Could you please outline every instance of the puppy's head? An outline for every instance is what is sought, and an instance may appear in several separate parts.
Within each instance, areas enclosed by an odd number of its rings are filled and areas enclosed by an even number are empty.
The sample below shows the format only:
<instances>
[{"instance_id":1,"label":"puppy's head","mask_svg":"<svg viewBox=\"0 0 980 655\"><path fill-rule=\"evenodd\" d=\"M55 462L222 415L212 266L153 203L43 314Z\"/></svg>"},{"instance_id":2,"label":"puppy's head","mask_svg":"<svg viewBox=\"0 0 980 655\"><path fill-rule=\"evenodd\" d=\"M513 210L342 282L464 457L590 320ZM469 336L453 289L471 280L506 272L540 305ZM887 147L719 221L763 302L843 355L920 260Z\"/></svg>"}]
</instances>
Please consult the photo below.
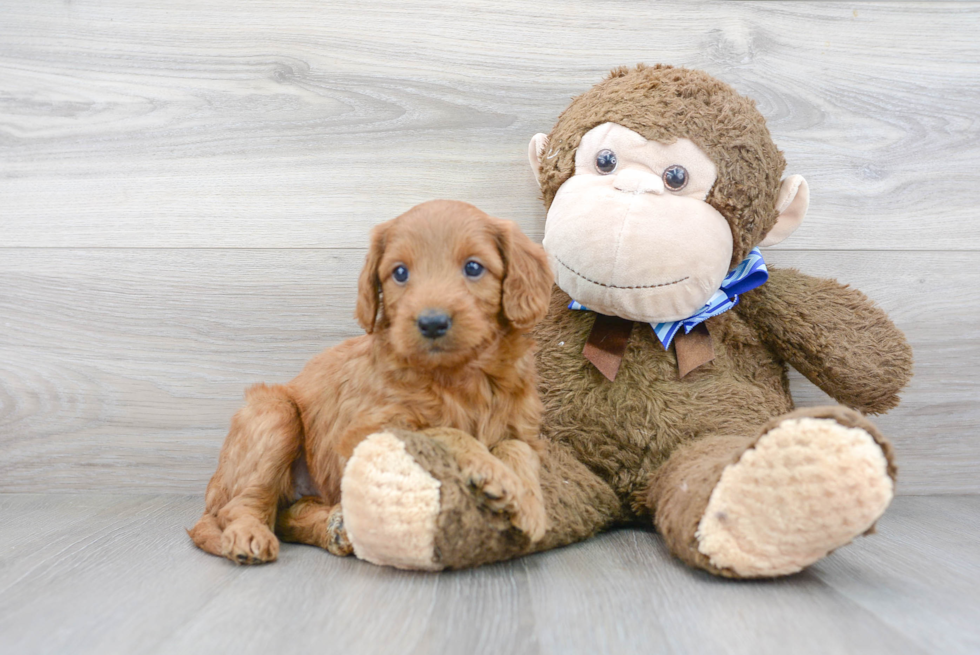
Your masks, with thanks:
<instances>
[{"instance_id":1,"label":"puppy's head","mask_svg":"<svg viewBox=\"0 0 980 655\"><path fill-rule=\"evenodd\" d=\"M472 205L453 201L431 201L417 206L397 218L377 226L371 234L371 244L359 282L359 293L355 317L368 333L384 330L396 355L422 367L456 366L474 357L506 330L528 331L546 315L553 278L543 249L524 235L514 223L490 217Z\"/></svg>"}]
</instances>

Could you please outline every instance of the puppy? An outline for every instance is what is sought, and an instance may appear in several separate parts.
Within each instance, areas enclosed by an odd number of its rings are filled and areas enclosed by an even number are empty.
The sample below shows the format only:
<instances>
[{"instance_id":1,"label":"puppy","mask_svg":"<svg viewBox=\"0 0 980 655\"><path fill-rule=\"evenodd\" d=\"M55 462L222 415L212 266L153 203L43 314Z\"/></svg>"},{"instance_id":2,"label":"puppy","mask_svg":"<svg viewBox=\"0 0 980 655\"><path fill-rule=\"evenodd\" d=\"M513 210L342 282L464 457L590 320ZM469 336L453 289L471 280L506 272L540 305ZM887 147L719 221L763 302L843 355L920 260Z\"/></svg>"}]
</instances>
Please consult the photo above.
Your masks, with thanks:
<instances>
[{"instance_id":1,"label":"puppy","mask_svg":"<svg viewBox=\"0 0 980 655\"><path fill-rule=\"evenodd\" d=\"M474 206L454 201L431 201L375 228L359 284L355 316L367 333L318 354L288 385L257 385L246 392L246 406L235 415L220 454L218 467L207 488L205 513L189 533L196 545L210 553L248 564L276 560L279 544L274 530L285 540L317 545L340 555L351 552L342 528L340 482L344 467L356 446L368 435L391 427L425 432L453 452L462 470L495 510L508 512L512 523L536 542L545 534L546 520L538 472L540 401L537 394L531 339L525 334L547 313L552 279L545 253L511 222L489 217ZM309 490L314 494L292 501Z\"/></svg>"}]
</instances>

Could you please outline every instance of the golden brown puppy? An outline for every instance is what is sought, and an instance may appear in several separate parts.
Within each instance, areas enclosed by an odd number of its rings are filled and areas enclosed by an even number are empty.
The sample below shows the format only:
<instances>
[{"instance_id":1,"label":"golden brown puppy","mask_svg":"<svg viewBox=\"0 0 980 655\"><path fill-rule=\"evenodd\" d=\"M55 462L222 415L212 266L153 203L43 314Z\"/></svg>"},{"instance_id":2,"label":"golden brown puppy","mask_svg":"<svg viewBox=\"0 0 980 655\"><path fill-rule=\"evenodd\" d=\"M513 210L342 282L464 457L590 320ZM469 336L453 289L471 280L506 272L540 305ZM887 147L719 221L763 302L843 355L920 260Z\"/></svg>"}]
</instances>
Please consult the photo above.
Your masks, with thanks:
<instances>
[{"instance_id":1,"label":"golden brown puppy","mask_svg":"<svg viewBox=\"0 0 980 655\"><path fill-rule=\"evenodd\" d=\"M536 541L544 535L546 519L538 474L538 428L542 406L537 394L531 340L525 333L547 314L552 278L544 251L510 222L492 218L470 204L433 200L375 228L359 285L355 316L368 334L344 342L318 355L289 385L255 386L246 392L247 405L235 415L206 494L206 511L189 534L201 549L243 564L275 561L279 545L273 529L285 540L314 544L341 555L350 552L340 528L340 481L346 461L363 438L387 428L426 430L454 453L461 468L494 509L510 513L512 523ZM291 503L311 481L315 494Z\"/></svg>"}]
</instances>

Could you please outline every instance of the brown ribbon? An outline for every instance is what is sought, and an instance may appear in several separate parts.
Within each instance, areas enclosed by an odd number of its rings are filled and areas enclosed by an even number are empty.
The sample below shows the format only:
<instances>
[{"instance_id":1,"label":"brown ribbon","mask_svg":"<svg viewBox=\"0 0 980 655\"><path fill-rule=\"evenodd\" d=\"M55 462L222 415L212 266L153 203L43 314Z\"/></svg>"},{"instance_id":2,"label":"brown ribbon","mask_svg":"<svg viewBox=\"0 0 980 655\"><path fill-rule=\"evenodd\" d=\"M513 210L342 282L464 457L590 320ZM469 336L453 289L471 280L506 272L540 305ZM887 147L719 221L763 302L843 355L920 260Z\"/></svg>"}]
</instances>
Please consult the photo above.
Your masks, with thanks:
<instances>
[{"instance_id":1,"label":"brown ribbon","mask_svg":"<svg viewBox=\"0 0 980 655\"><path fill-rule=\"evenodd\" d=\"M634 322L620 317L597 314L582 354L610 381L614 381L622 362L633 327ZM681 329L673 339L680 378L684 378L689 373L700 366L713 360L714 354L712 339L705 323L700 323L687 334Z\"/></svg>"},{"instance_id":2,"label":"brown ribbon","mask_svg":"<svg viewBox=\"0 0 980 655\"><path fill-rule=\"evenodd\" d=\"M694 327L689 334L680 329L673 339L680 378L684 378L689 373L700 366L713 360L715 356L714 353L712 339L705 323L702 322Z\"/></svg>"},{"instance_id":3,"label":"brown ribbon","mask_svg":"<svg viewBox=\"0 0 980 655\"><path fill-rule=\"evenodd\" d=\"M582 354L610 381L614 381L620 367L634 323L633 321L614 316L610 316L597 313L591 330Z\"/></svg>"}]
</instances>

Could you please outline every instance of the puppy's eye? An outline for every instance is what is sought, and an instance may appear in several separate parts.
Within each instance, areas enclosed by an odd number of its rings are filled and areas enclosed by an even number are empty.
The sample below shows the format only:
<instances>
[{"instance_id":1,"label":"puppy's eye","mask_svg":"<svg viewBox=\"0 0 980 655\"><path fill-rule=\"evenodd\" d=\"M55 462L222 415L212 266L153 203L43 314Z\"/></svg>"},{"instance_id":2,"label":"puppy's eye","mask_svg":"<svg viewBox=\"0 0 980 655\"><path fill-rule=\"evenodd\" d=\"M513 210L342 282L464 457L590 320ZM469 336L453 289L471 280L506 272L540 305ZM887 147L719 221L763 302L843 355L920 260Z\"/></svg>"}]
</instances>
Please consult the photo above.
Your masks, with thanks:
<instances>
[{"instance_id":1,"label":"puppy's eye","mask_svg":"<svg viewBox=\"0 0 980 655\"><path fill-rule=\"evenodd\" d=\"M689 179L689 175L687 171L683 166L677 165L671 165L663 172L663 181L665 186L672 191L678 191L684 188L688 183Z\"/></svg>"},{"instance_id":2,"label":"puppy's eye","mask_svg":"<svg viewBox=\"0 0 980 655\"><path fill-rule=\"evenodd\" d=\"M485 266L474 260L470 260L465 263L463 269L464 273L468 278L475 279L481 277L485 270Z\"/></svg>"},{"instance_id":3,"label":"puppy's eye","mask_svg":"<svg viewBox=\"0 0 980 655\"><path fill-rule=\"evenodd\" d=\"M407 268L403 265L397 265L391 274L396 283L403 284L407 282L409 276L409 272Z\"/></svg>"},{"instance_id":4,"label":"puppy's eye","mask_svg":"<svg viewBox=\"0 0 980 655\"><path fill-rule=\"evenodd\" d=\"M597 153L595 163L596 168L599 173L604 175L612 173L616 168L618 162L615 153L607 148Z\"/></svg>"}]
</instances>

